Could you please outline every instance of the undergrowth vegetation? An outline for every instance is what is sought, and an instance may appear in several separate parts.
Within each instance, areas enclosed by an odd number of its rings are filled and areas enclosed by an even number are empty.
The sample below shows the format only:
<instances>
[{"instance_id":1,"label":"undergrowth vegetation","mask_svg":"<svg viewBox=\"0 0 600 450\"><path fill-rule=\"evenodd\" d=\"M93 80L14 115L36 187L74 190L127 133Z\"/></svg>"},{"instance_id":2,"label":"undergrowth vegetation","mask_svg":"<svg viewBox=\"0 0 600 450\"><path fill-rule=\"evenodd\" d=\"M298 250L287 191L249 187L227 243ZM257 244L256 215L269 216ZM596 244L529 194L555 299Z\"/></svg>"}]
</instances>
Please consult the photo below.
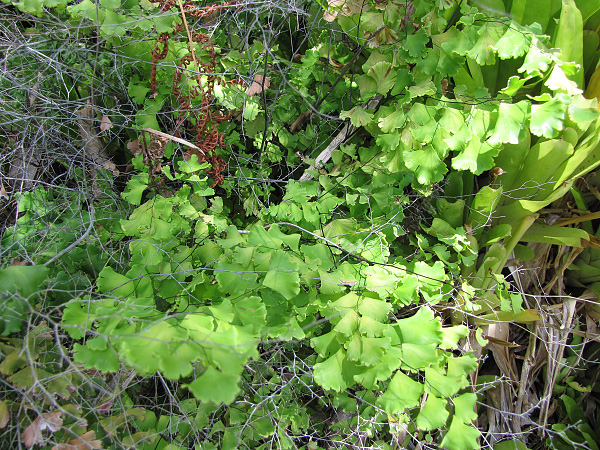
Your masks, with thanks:
<instances>
[{"instance_id":1,"label":"undergrowth vegetation","mask_svg":"<svg viewBox=\"0 0 600 450\"><path fill-rule=\"evenodd\" d=\"M599 212L600 116L600 5L595 1L334 0L281 2L149 0L2 0L0 20L1 71L0 80L0 423L2 448L85 449L383 449L418 448L477 449L598 448L600 241Z\"/></svg>"}]
</instances>

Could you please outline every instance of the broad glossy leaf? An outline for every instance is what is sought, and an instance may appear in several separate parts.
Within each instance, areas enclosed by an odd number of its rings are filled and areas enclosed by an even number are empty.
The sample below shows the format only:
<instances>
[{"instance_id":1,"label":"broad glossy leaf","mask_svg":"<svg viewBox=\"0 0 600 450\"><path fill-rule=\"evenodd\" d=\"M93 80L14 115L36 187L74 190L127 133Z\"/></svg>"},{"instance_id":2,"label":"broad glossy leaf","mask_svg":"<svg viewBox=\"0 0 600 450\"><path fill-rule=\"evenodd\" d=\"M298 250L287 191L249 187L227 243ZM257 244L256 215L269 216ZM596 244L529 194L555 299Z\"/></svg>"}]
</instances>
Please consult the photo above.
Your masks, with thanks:
<instances>
[{"instance_id":1,"label":"broad glossy leaf","mask_svg":"<svg viewBox=\"0 0 600 450\"><path fill-rule=\"evenodd\" d=\"M561 0L555 0L551 1L545 0L524 0L522 1L512 3L510 11L510 15L517 23L525 25L533 24L529 29L536 27L533 31L537 34L541 34L542 32L547 30L548 23L551 19L560 9Z\"/></svg>"},{"instance_id":2,"label":"broad glossy leaf","mask_svg":"<svg viewBox=\"0 0 600 450\"><path fill-rule=\"evenodd\" d=\"M528 323L543 320L539 312L532 309L527 310L524 310L517 314L517 313L506 311L499 311L492 313L481 315L474 318L474 321L479 324L488 324L502 322L507 322Z\"/></svg>"},{"instance_id":3,"label":"broad glossy leaf","mask_svg":"<svg viewBox=\"0 0 600 450\"><path fill-rule=\"evenodd\" d=\"M583 22L581 13L574 0L563 0L561 11L554 37L553 46L561 50L561 58L563 61L576 63L579 67L576 72L570 77L576 84L579 88L583 87L584 80L583 67Z\"/></svg>"},{"instance_id":4,"label":"broad glossy leaf","mask_svg":"<svg viewBox=\"0 0 600 450\"><path fill-rule=\"evenodd\" d=\"M540 223L534 223L525 233L522 238L522 242L535 242L552 244L573 247L577 247L581 248L586 246L589 241L590 237L588 233L582 229L565 227L552 226Z\"/></svg>"},{"instance_id":5,"label":"broad glossy leaf","mask_svg":"<svg viewBox=\"0 0 600 450\"><path fill-rule=\"evenodd\" d=\"M471 211L468 220L471 224L472 229L475 236L478 237L483 233L484 228L491 220L497 206L501 199L503 188L501 187L495 189L489 186L483 186L475 196L473 202Z\"/></svg>"}]
</instances>

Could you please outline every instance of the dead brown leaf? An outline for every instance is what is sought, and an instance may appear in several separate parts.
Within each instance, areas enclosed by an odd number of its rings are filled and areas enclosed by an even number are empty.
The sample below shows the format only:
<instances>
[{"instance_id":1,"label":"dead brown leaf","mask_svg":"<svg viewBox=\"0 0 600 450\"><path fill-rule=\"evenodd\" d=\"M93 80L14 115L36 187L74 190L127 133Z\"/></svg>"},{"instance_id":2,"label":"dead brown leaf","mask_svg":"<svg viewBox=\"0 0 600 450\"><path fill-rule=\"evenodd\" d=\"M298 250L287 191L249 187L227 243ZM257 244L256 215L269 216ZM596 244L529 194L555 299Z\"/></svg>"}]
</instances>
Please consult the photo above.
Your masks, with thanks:
<instances>
[{"instance_id":1,"label":"dead brown leaf","mask_svg":"<svg viewBox=\"0 0 600 450\"><path fill-rule=\"evenodd\" d=\"M0 180L0 198L4 198L5 200L9 200L9 197L6 191L2 182Z\"/></svg>"},{"instance_id":2,"label":"dead brown leaf","mask_svg":"<svg viewBox=\"0 0 600 450\"><path fill-rule=\"evenodd\" d=\"M102 131L108 130L109 129L113 126L111 121L108 116L104 115L103 115L101 120L100 129Z\"/></svg>"},{"instance_id":3,"label":"dead brown leaf","mask_svg":"<svg viewBox=\"0 0 600 450\"><path fill-rule=\"evenodd\" d=\"M85 433L79 437L69 441L66 443L62 443L52 447L52 450L81 450L100 449L102 448L101 441L96 439L95 431L92 430Z\"/></svg>"},{"instance_id":4,"label":"dead brown leaf","mask_svg":"<svg viewBox=\"0 0 600 450\"><path fill-rule=\"evenodd\" d=\"M132 141L131 141L126 145L127 149L131 151L134 154L138 154L140 151L140 146L139 141L140 140L136 139Z\"/></svg>"},{"instance_id":5,"label":"dead brown leaf","mask_svg":"<svg viewBox=\"0 0 600 450\"><path fill-rule=\"evenodd\" d=\"M270 86L270 77L262 77L264 75L256 74L253 81L251 86L247 90L246 94L251 97L269 88Z\"/></svg>"},{"instance_id":6,"label":"dead brown leaf","mask_svg":"<svg viewBox=\"0 0 600 450\"><path fill-rule=\"evenodd\" d=\"M10 416L10 411L9 411L7 403L4 401L0 401L0 429L5 428L8 423Z\"/></svg>"},{"instance_id":7,"label":"dead brown leaf","mask_svg":"<svg viewBox=\"0 0 600 450\"><path fill-rule=\"evenodd\" d=\"M47 430L53 433L57 431L61 428L63 423L60 411L49 413L44 413L36 418L25 430L21 435L24 445L30 448L34 445L44 443L44 439L42 435L42 431Z\"/></svg>"},{"instance_id":8,"label":"dead brown leaf","mask_svg":"<svg viewBox=\"0 0 600 450\"><path fill-rule=\"evenodd\" d=\"M105 169L112 172L114 176L118 176L120 172L119 171L114 163L110 161L105 161L102 166Z\"/></svg>"}]
</instances>

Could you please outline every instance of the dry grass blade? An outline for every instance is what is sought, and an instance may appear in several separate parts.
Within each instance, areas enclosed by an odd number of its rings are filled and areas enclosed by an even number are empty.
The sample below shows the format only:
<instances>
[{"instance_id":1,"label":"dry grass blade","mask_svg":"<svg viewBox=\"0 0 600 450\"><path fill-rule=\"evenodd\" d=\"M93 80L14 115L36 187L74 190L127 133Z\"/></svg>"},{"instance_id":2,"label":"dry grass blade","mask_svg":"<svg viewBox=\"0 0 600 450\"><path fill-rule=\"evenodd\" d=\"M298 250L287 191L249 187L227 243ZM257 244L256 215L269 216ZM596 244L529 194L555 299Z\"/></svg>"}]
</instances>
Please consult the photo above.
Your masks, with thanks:
<instances>
[{"instance_id":1,"label":"dry grass blade","mask_svg":"<svg viewBox=\"0 0 600 450\"><path fill-rule=\"evenodd\" d=\"M185 145L198 151L203 154L205 153L198 147L194 144L186 140L170 135L166 133L149 128L144 128L143 130L156 135L181 144Z\"/></svg>"}]
</instances>

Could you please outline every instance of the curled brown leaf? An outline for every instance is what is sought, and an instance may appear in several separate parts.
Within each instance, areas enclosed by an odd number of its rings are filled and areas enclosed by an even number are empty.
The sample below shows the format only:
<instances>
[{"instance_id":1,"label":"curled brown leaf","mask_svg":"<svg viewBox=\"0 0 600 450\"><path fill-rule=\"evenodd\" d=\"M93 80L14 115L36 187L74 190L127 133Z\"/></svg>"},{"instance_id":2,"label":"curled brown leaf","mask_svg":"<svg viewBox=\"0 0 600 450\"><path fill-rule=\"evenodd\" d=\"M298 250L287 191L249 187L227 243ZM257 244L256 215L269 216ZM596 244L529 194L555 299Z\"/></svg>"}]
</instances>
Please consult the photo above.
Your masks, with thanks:
<instances>
[{"instance_id":1,"label":"curled brown leaf","mask_svg":"<svg viewBox=\"0 0 600 450\"><path fill-rule=\"evenodd\" d=\"M95 431L92 430L85 433L79 437L72 440L70 440L66 443L61 443L57 445L52 447L52 450L81 450L100 449L102 448L101 441L96 439Z\"/></svg>"},{"instance_id":2,"label":"curled brown leaf","mask_svg":"<svg viewBox=\"0 0 600 450\"><path fill-rule=\"evenodd\" d=\"M112 128L113 125L111 120L110 120L108 116L104 115L103 115L101 120L100 129L102 131L108 130L108 129Z\"/></svg>"},{"instance_id":3,"label":"curled brown leaf","mask_svg":"<svg viewBox=\"0 0 600 450\"><path fill-rule=\"evenodd\" d=\"M25 430L21 435L24 445L30 448L34 445L44 443L44 439L42 435L42 431L47 430L52 433L56 432L61 428L63 423L60 411L49 413L44 413L36 418Z\"/></svg>"},{"instance_id":4,"label":"curled brown leaf","mask_svg":"<svg viewBox=\"0 0 600 450\"><path fill-rule=\"evenodd\" d=\"M253 81L251 86L248 89L246 93L250 97L255 95L270 87L270 77L265 77L259 74L256 74Z\"/></svg>"}]
</instances>

